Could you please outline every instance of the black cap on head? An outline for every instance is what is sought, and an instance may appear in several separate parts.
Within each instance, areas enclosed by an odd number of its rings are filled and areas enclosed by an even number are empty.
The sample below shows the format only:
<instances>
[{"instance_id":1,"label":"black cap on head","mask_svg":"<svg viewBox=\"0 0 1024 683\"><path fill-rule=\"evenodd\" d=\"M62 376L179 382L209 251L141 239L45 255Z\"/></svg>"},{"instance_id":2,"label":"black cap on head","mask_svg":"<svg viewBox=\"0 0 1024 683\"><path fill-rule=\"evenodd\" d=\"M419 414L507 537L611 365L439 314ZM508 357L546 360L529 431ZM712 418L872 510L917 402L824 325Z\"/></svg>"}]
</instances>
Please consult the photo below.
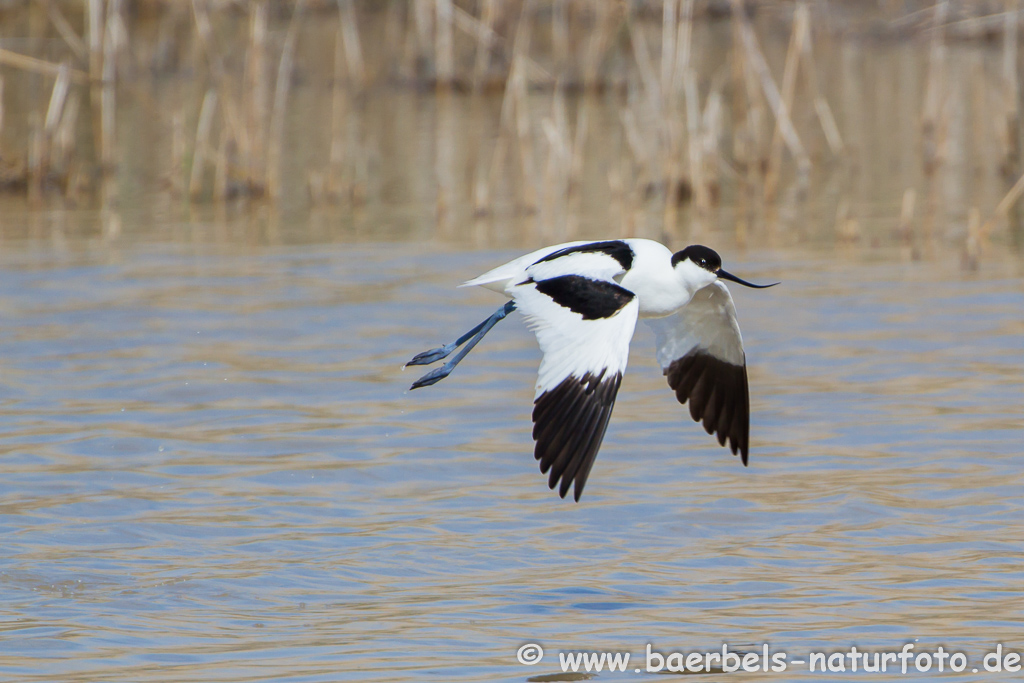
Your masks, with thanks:
<instances>
[{"instance_id":1,"label":"black cap on head","mask_svg":"<svg viewBox=\"0 0 1024 683\"><path fill-rule=\"evenodd\" d=\"M721 267L722 262L720 256L713 250L705 246L699 245L691 245L673 255L671 262L673 267L685 260L689 260L700 267L705 269L713 273L718 271Z\"/></svg>"},{"instance_id":2,"label":"black cap on head","mask_svg":"<svg viewBox=\"0 0 1024 683\"><path fill-rule=\"evenodd\" d=\"M673 268L682 261L689 260L698 266L716 275L720 278L734 282L753 288L765 288L774 286L780 283L775 283L768 285L757 285L741 279L721 269L721 258L713 249L700 245L692 245L673 255L671 261Z\"/></svg>"}]
</instances>

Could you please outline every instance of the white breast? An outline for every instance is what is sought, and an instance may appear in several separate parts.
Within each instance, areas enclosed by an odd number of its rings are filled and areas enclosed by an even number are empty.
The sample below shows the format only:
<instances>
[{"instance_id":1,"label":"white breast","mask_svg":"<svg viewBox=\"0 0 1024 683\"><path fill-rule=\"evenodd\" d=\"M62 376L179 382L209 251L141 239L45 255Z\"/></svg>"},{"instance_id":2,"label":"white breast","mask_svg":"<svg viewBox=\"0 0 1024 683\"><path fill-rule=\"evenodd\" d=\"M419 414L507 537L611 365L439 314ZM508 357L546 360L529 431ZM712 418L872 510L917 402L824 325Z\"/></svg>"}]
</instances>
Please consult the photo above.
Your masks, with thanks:
<instances>
[{"instance_id":1,"label":"white breast","mask_svg":"<svg viewBox=\"0 0 1024 683\"><path fill-rule=\"evenodd\" d=\"M671 264L672 252L660 243L644 239L624 239L634 251L634 260L632 267L622 278L620 284L637 295L640 308L639 314L640 318L657 318L673 314L690 300L691 294Z\"/></svg>"}]
</instances>

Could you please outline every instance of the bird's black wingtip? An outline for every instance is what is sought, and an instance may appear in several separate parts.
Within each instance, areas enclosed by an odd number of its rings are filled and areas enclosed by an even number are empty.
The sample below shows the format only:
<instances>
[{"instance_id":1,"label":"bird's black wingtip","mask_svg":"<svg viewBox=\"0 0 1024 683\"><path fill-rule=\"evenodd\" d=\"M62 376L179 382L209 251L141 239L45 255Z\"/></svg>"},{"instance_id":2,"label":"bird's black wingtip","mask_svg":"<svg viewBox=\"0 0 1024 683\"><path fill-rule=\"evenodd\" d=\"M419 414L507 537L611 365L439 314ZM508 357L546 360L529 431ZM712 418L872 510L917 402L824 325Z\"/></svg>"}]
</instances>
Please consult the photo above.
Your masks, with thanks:
<instances>
[{"instance_id":1,"label":"bird's black wingtip","mask_svg":"<svg viewBox=\"0 0 1024 683\"><path fill-rule=\"evenodd\" d=\"M558 479L551 478L553 479L549 479L549 489L554 490L558 487L557 493L561 499L565 499L567 496L572 485L572 480L563 481L560 485ZM578 503L582 494L582 489L576 487L573 494L573 498L574 502ZM541 473L544 473L543 468Z\"/></svg>"}]
</instances>

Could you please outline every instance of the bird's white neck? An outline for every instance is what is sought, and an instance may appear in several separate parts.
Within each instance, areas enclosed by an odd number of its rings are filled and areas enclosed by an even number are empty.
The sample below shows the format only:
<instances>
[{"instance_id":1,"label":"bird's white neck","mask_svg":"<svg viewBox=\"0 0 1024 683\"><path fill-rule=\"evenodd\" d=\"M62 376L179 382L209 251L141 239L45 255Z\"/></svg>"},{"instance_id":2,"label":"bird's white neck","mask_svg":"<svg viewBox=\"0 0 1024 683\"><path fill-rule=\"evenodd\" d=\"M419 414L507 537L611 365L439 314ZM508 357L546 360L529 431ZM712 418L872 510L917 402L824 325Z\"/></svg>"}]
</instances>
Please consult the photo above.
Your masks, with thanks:
<instances>
[{"instance_id":1,"label":"bird's white neck","mask_svg":"<svg viewBox=\"0 0 1024 683\"><path fill-rule=\"evenodd\" d=\"M639 306L639 317L644 318L657 318L672 315L689 302L694 292L706 285L706 283L695 282L684 269L672 267L669 262L662 260L655 262L647 263L642 267L635 267L623 276L621 285L637 295Z\"/></svg>"}]
</instances>

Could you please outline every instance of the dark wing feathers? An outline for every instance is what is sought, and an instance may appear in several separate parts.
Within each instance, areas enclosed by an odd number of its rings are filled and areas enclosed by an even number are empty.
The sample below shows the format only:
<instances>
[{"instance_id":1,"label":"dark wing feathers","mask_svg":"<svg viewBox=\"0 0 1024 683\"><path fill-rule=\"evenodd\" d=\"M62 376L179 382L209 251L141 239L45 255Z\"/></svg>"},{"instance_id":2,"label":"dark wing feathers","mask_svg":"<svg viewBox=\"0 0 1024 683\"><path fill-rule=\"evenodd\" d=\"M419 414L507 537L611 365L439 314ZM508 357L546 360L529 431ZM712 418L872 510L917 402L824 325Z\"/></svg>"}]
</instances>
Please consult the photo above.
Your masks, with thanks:
<instances>
[{"instance_id":1,"label":"dark wing feathers","mask_svg":"<svg viewBox=\"0 0 1024 683\"><path fill-rule=\"evenodd\" d=\"M655 332L657 356L669 384L680 402L686 404L693 419L701 423L707 432L716 436L720 445L729 447L733 453L741 456L744 465L748 463L749 409L749 394L745 355L733 300L724 284L718 281L696 292L688 303L675 315L647 321Z\"/></svg>"},{"instance_id":2,"label":"dark wing feathers","mask_svg":"<svg viewBox=\"0 0 1024 683\"><path fill-rule=\"evenodd\" d=\"M725 445L727 440L732 453L740 455L745 466L748 460L749 416L749 393L746 366L729 363L697 348L671 363L665 372L669 385L675 392L680 403L689 403L689 411L695 421L701 422L708 434L716 434L720 445Z\"/></svg>"},{"instance_id":3,"label":"dark wing feathers","mask_svg":"<svg viewBox=\"0 0 1024 683\"><path fill-rule=\"evenodd\" d=\"M581 378L570 376L556 386L537 397L533 414L534 427L533 435L536 440L535 457L540 463L541 473L549 473L549 488L554 489L560 479L559 494L563 498L575 481L574 500L579 500L607 428L621 380L621 372L605 377L603 372L598 377L588 372Z\"/></svg>"},{"instance_id":4,"label":"dark wing feathers","mask_svg":"<svg viewBox=\"0 0 1024 683\"><path fill-rule=\"evenodd\" d=\"M543 355L539 369L533 412L535 452L541 472L548 475L548 485L564 498L573 487L575 501L579 500L605 434L628 358L629 345L638 316L639 305L633 293L609 279L619 266L616 259L603 258L591 263L597 270L586 276L576 273L559 274L556 267L561 262L559 257L531 265L530 277L513 286L511 291L517 306L536 335ZM619 244L602 244L599 249L571 248L580 251L618 252Z\"/></svg>"}]
</instances>

